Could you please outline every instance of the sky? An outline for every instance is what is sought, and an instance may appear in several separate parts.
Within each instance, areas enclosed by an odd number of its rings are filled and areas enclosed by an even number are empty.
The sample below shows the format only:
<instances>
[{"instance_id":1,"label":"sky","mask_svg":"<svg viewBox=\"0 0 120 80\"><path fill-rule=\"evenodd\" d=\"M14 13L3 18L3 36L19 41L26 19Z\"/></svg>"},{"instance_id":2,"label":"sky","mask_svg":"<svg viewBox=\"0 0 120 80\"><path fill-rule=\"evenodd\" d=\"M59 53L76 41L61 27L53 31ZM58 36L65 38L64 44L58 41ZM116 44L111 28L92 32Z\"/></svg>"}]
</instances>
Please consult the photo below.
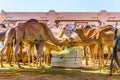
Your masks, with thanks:
<instances>
[{"instance_id":1,"label":"sky","mask_svg":"<svg viewBox=\"0 0 120 80\"><path fill-rule=\"evenodd\" d=\"M55 10L57 12L100 12L102 10L107 10L109 12L120 12L120 0L0 0L0 10L5 10L7 12L48 12L50 10Z\"/></svg>"}]
</instances>

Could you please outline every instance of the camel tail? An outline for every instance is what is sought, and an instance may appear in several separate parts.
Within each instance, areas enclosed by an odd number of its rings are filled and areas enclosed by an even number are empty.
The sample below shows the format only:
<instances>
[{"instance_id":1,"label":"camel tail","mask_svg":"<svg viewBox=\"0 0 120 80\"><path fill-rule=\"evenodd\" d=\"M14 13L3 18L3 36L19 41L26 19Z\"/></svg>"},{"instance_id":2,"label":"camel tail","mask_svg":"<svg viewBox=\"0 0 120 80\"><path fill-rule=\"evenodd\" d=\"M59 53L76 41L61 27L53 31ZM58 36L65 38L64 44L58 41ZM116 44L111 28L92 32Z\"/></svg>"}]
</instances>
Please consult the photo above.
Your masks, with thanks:
<instances>
[{"instance_id":1,"label":"camel tail","mask_svg":"<svg viewBox=\"0 0 120 80\"><path fill-rule=\"evenodd\" d=\"M5 38L5 41L8 41L6 42L11 43L11 41L14 41L12 40L17 41L15 40L16 38L16 34L15 27L11 28L6 32ZM14 44L15 44L15 43L14 42Z\"/></svg>"}]
</instances>

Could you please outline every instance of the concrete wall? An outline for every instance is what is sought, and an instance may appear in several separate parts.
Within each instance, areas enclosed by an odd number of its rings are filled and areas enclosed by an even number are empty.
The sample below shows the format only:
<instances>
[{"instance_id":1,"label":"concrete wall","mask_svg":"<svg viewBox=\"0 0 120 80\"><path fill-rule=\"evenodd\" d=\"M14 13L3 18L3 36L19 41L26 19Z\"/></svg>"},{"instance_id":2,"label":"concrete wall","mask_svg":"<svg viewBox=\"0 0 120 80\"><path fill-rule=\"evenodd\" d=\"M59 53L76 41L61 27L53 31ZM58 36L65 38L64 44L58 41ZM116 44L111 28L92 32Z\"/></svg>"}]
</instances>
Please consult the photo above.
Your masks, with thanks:
<instances>
[{"instance_id":1,"label":"concrete wall","mask_svg":"<svg viewBox=\"0 0 120 80\"><path fill-rule=\"evenodd\" d=\"M53 25L57 23L64 22L91 22L95 23L93 22L98 22L100 26L101 25L105 25L110 24L114 25L116 21L117 22L120 22L120 12L107 12L106 10L102 10L99 12L56 12L53 10L51 10L47 12L5 12L3 9L0 14L0 22L6 22L4 21L8 22L7 21L11 23L15 23L19 21L24 21L28 20L32 18L34 18L41 21L45 21L48 23L46 24Z\"/></svg>"}]
</instances>

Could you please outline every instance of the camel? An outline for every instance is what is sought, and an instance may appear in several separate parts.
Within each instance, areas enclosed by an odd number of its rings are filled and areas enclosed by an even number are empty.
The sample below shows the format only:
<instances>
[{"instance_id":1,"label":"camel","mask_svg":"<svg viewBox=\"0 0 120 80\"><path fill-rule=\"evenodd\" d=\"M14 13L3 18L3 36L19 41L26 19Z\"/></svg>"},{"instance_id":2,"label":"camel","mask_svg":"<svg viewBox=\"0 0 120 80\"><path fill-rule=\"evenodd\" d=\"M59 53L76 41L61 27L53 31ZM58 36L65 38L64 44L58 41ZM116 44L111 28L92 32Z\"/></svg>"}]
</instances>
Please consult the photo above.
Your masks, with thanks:
<instances>
[{"instance_id":1,"label":"camel","mask_svg":"<svg viewBox=\"0 0 120 80\"><path fill-rule=\"evenodd\" d=\"M99 64L101 68L103 62L104 62L102 59L102 63L101 61L101 57L103 59L103 46L108 42L112 43L110 42L112 42L113 34L113 32L106 34L108 33L105 32L112 30L113 31L113 29L111 25L107 25L107 26L102 27L96 30L95 31L93 35L91 37L87 38L83 33L82 29L81 28L74 30L79 36L83 42L87 43L87 45L91 45L90 46L95 44L96 45L97 44L98 45L98 49L100 53L99 54L99 61L100 59ZM111 38L109 40L111 41L108 41L108 36ZM111 44L109 45L112 46ZM103 36L105 37L102 37Z\"/></svg>"},{"instance_id":2,"label":"camel","mask_svg":"<svg viewBox=\"0 0 120 80\"><path fill-rule=\"evenodd\" d=\"M5 44L0 51L1 53L1 67L3 67L2 61L3 55L3 54L6 48L6 52L7 62L11 65L9 66L13 66L11 64L11 62L13 50L12 46L13 48L13 38L15 38L15 28L9 28L11 29L7 29L9 30L5 32L6 33L2 35L3 37L4 42L5 40ZM7 38L6 39L6 37L7 37ZM2 39L2 38L1 37L1 39ZM7 43L9 44L6 44ZM11 56L10 57L10 55L11 55Z\"/></svg>"},{"instance_id":3,"label":"camel","mask_svg":"<svg viewBox=\"0 0 120 80\"><path fill-rule=\"evenodd\" d=\"M104 66L105 66L110 58L111 54L111 49L113 46L113 40L114 34L114 30L113 26L109 25L105 25L107 26L104 26L96 28L95 32L94 33L91 37L96 36L96 40L97 38L101 44L100 46L101 46L102 62ZM105 45L108 49L108 56L106 61L104 65L104 63L103 58L104 60L104 49Z\"/></svg>"},{"instance_id":4,"label":"camel","mask_svg":"<svg viewBox=\"0 0 120 80\"><path fill-rule=\"evenodd\" d=\"M4 34L1 34L0 35L1 35L0 38L1 36L0 40L6 41L5 42L5 46L2 47L1 52L1 56L2 54L1 59L1 67L3 67L2 60L3 56L3 52L6 50L5 54L6 52L6 59L10 66L14 66L11 64L13 53L13 45L14 45L16 44L12 42L15 40L15 36L16 30L15 32L15 27L13 27L11 28L6 30L6 32L4 32ZM23 60L22 61L24 65L25 63L25 58L24 60L26 53L28 57L28 61L27 59L28 63L29 67L30 65L30 55L32 55L32 62L34 66L34 53L30 51L33 51L33 48L32 43L28 42L30 43L26 42L22 42L20 45L19 56L19 61ZM24 51L23 53L23 47L27 48L27 52ZM20 24L22 23L18 24L18 25L22 25ZM24 45L27 44L27 46ZM7 33L6 34L5 36L5 33ZM14 61L15 63L15 60Z\"/></svg>"},{"instance_id":5,"label":"camel","mask_svg":"<svg viewBox=\"0 0 120 80\"><path fill-rule=\"evenodd\" d=\"M0 24L0 28L1 26L0 31L0 40L2 43L2 45L4 45L5 37L6 31L7 33L8 28L5 28L7 27L3 24ZM11 46L9 45L8 44L7 48L6 53L8 53L8 51L10 48L8 46ZM8 58L7 58L7 62L11 65ZM2 56L4 55L1 55L1 62L2 60ZM6 54L7 56L6 57L8 57L8 54ZM2 64L1 65L2 67Z\"/></svg>"},{"instance_id":6,"label":"camel","mask_svg":"<svg viewBox=\"0 0 120 80\"><path fill-rule=\"evenodd\" d=\"M15 50L14 52L15 58L17 62L18 67L22 68L23 67L19 64L18 57L18 51L20 47L21 46L19 46L21 42L25 41L28 42L32 42L33 45L34 43L37 50L37 63L38 67L41 67L41 61L40 63L41 59L41 54L43 50L44 44L45 46L45 41L48 40L49 40L53 43L57 45L62 45L67 43L69 41L65 39L66 40L60 40L56 39L50 30L44 23L40 23L36 20L35 19L31 19L26 22L20 25L16 26L15 31L16 31L15 38L15 42L16 42L15 46ZM9 41L13 40L8 38L9 36L9 35L8 33L6 38L5 45L5 46L11 42Z\"/></svg>"},{"instance_id":7,"label":"camel","mask_svg":"<svg viewBox=\"0 0 120 80\"><path fill-rule=\"evenodd\" d=\"M107 61L106 61L105 66L108 60L110 58L110 55L111 55L112 39L113 38L113 31L114 29L113 26L110 25L107 25L107 26L97 27L97 28L89 28L89 31L84 35L89 38L90 36L95 36L97 34L100 36L99 39L101 39L100 37L103 37L103 35L106 35L107 34L107 36L110 36L108 38L106 37L105 38L102 38L102 39L105 39L104 41L106 41L106 38L107 38L107 40L110 38L110 40L106 42L109 42L109 44L104 43L105 45L103 45L108 47L108 57L107 57ZM91 51L92 52L92 54L95 57L95 55L96 55L96 58L97 58L97 55L93 53L93 51ZM90 50L94 50L94 49L92 49L92 47L90 45L91 49ZM84 29L82 29L84 33ZM100 35L98 33L101 32ZM94 51L95 53L96 51ZM104 30L102 31L102 30ZM108 35L108 34L110 34ZM110 28L110 29L109 28ZM109 29L109 30L108 30ZM102 43L103 44L103 43ZM103 48L102 48L103 49ZM94 54L94 55L93 54ZM103 56L104 57L104 56ZM87 61L86 62L87 62Z\"/></svg>"},{"instance_id":8,"label":"camel","mask_svg":"<svg viewBox=\"0 0 120 80\"><path fill-rule=\"evenodd\" d=\"M19 61L23 60L22 61L24 65L26 62L27 61L28 61L28 65L31 66L30 63L30 56L32 56L32 60L33 66L35 66L34 61L34 51L33 53L34 49L34 46L30 45L33 43L23 42L25 43L21 43L19 52L18 56L19 54ZM48 40L45 44L45 48L46 48L43 55L45 55L45 61L44 59L45 63L46 64L48 65L50 62L50 54L51 50L58 50L56 51L62 50L60 47L54 44L49 41ZM10 45L10 43L6 46L6 50L5 54L6 52L6 57L7 61L10 65L11 67L12 65L11 66L12 54L13 50L12 47L13 49L13 45L12 41ZM9 31L8 29L9 35L14 35L13 34L15 35L15 26L13 29L12 27ZM0 38L1 36L0 40L2 41L3 40L4 42L5 38L5 33L6 33L5 31L3 35L3 33L0 33ZM23 51L25 49L27 51ZM10 50L12 50L12 51L11 53ZM28 59L28 60L25 59L29 58ZM9 36L11 37L13 36ZM22 48L24 47L24 49ZM11 33L12 31L12 34ZM14 37L13 38L14 40ZM27 56L29 57L26 57Z\"/></svg>"},{"instance_id":9,"label":"camel","mask_svg":"<svg viewBox=\"0 0 120 80\"><path fill-rule=\"evenodd\" d=\"M44 56L44 61L45 65L49 65L51 61L50 57L51 59L51 52L52 50L57 51L61 51L63 49L61 47L54 44L49 41L46 41L45 46L45 50L43 54Z\"/></svg>"},{"instance_id":10,"label":"camel","mask_svg":"<svg viewBox=\"0 0 120 80\"><path fill-rule=\"evenodd\" d=\"M93 34L91 37L94 36L96 36L97 40L98 38L99 40L100 41L102 45L101 44L102 49L101 47L102 51L103 54L104 48L105 45L108 49L108 55L106 63L104 64L105 66L110 58L111 54L111 47L113 46L112 42L113 38L113 33L114 29L113 26L109 25L105 26L89 29L92 30L92 34ZM89 30L87 35L86 33L87 38L88 37L90 37L90 35L89 34ZM103 58L105 57L103 56L102 56ZM99 34L99 32L100 32L100 33Z\"/></svg>"},{"instance_id":11,"label":"camel","mask_svg":"<svg viewBox=\"0 0 120 80\"><path fill-rule=\"evenodd\" d=\"M6 50L7 58L8 60L7 61L9 61L9 63L12 61L8 59L11 59L12 53L11 54L9 54L10 52L8 50L12 50L12 48L11 47L13 47L11 46L13 44L11 43L11 45L10 45L10 43L8 44L8 46L7 46L7 50ZM28 58L29 58L28 60L28 65L30 65L30 55L29 55L31 52L30 51L32 50L32 46L30 44L28 46L30 47L28 48L28 53L29 53L28 55ZM48 49L50 51L51 49L48 48L52 48L50 46L53 46L53 44L51 45L49 43L46 43L46 44L49 44L49 46L48 45L45 45L47 47L46 54ZM14 30L15 28L10 29L8 32L12 32L12 33L9 33L9 35L14 34L15 35L15 33L14 32L15 30ZM22 54L22 45L21 45L20 52L18 52ZM87 32L88 28L84 28L84 31ZM77 37L78 40L75 39L74 40L78 41L79 40L80 40L79 37ZM78 45L79 46L80 44L78 44L78 43L74 44L76 46ZM32 62L34 62L34 59L32 59ZM47 59L49 56L47 55ZM55 46L58 47L59 50L59 47L58 46ZM57 49L57 48L54 48ZM48 60L45 60L48 61ZM63 33L62 34L63 35ZM31 49L29 50L29 49ZM33 56L32 57L33 58ZM12 65L10 64L10 65ZM68 46L68 45L67 46ZM70 45L71 46L71 45ZM10 47L11 46L11 47ZM32 52L33 53L33 52ZM32 55L33 55L33 54ZM10 55L11 55L11 56ZM10 58L9 57L10 57ZM34 65L34 64L33 65Z\"/></svg>"}]
</instances>

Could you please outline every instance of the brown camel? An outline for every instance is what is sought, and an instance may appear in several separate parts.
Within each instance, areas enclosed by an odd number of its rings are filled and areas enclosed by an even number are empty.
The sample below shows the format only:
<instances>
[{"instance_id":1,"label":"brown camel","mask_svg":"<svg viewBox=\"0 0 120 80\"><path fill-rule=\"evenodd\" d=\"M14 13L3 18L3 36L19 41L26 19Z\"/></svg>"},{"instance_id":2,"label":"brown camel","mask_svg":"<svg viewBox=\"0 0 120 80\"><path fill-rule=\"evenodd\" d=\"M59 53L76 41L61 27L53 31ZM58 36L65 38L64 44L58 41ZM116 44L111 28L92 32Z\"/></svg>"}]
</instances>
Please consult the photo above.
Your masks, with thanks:
<instances>
[{"instance_id":1,"label":"brown camel","mask_svg":"<svg viewBox=\"0 0 120 80\"><path fill-rule=\"evenodd\" d=\"M99 61L100 59L99 63L100 67L102 67L102 63L105 62L102 60L102 62L101 61L102 58L103 59L103 47L107 42L108 40L109 39L111 42L113 37L113 32L108 34L106 32L114 29L113 28L113 27L109 25L106 26L102 27L96 30L95 31L93 35L89 38L86 37L83 33L82 29L80 28L75 30L76 33L78 34L82 41L86 43L86 44L92 46L90 45L94 45L97 44L98 46L98 50L100 53L99 54L99 59L100 57ZM106 37L111 36L110 39L108 38ZM103 44L104 41L104 45ZM105 37L102 37L103 36ZM105 43L105 41L106 41L106 42Z\"/></svg>"},{"instance_id":2,"label":"brown camel","mask_svg":"<svg viewBox=\"0 0 120 80\"><path fill-rule=\"evenodd\" d=\"M38 52L37 53L37 63L40 68L41 64L41 54L43 50L44 44L45 46L45 41L49 39L51 42L57 45L60 45L67 44L65 43L69 41L67 40L59 40L55 38L50 30L45 24L41 23L40 24L37 20L33 19L31 19L26 22L20 25L16 26L15 30L16 32L15 36L15 40L16 44L15 45L15 49L14 54L18 65L21 69L21 67L18 60L18 52L20 43L24 41L31 42L34 44L35 44L36 48ZM6 37L8 40L7 39L5 45L9 43L12 39L9 40L9 39L7 34L7 37ZM38 63L39 61L39 65Z\"/></svg>"},{"instance_id":3,"label":"brown camel","mask_svg":"<svg viewBox=\"0 0 120 80\"><path fill-rule=\"evenodd\" d=\"M91 37L96 35L96 37L98 36L100 41L103 41L101 39L104 39L104 41L106 41L106 38L107 38L107 40L109 40L109 41L106 42L110 42L109 44L107 44L104 42L104 46L107 46L108 47L108 57L107 57L107 60L105 64L105 65L110 57L111 54L111 49L110 48L112 47L112 42L111 42L113 37L113 30L114 30L113 26L110 25L107 25L107 26L97 27L97 28L89 28L89 31L86 33L86 35L84 35L89 38L89 37ZM92 50L95 50L95 49L92 49L92 47L90 45L91 49L90 49L92 53L93 56L95 57L95 54L97 59L97 54L94 53L94 55L93 55L93 51ZM107 34L107 36L109 36L108 38L105 36ZM103 34L105 38L103 38ZM100 35L99 35L99 32L100 32ZM102 38L100 38L101 36ZM96 51L94 51L95 53ZM104 57L103 55L102 57ZM103 50L103 48L102 49ZM84 32L84 31L83 31ZM97 34L97 35L96 34ZM110 40L109 40L110 39ZM103 43L102 43L103 44ZM87 61L86 62L87 62Z\"/></svg>"}]
</instances>

